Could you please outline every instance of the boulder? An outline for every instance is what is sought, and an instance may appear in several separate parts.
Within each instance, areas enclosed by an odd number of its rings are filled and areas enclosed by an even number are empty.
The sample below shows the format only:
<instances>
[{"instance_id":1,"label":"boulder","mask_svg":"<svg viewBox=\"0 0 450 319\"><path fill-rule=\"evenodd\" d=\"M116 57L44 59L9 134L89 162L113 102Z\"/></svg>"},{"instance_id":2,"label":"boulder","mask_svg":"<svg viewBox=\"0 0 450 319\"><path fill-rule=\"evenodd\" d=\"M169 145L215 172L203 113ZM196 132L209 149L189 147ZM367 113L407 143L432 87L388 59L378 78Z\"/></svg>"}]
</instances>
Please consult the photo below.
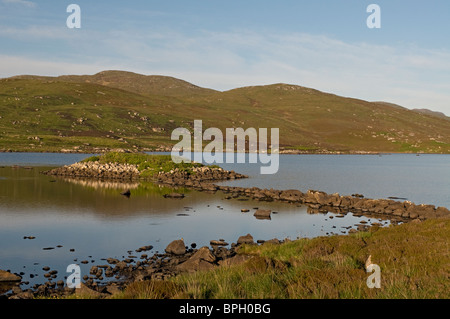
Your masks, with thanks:
<instances>
[{"instance_id":1,"label":"boulder","mask_svg":"<svg viewBox=\"0 0 450 319\"><path fill-rule=\"evenodd\" d=\"M193 255L186 261L176 266L176 269L183 272L191 272L209 270L216 266L214 263L216 259L214 255L211 252L208 247L205 246L201 248Z\"/></svg>"},{"instance_id":2,"label":"boulder","mask_svg":"<svg viewBox=\"0 0 450 319\"><path fill-rule=\"evenodd\" d=\"M22 278L19 276L11 273L7 271L1 270L0 271L0 282L20 282Z\"/></svg>"},{"instance_id":3,"label":"boulder","mask_svg":"<svg viewBox=\"0 0 450 319\"><path fill-rule=\"evenodd\" d=\"M178 255L182 255L186 253L186 247L183 239L179 239L181 240L175 240L170 243L166 248L165 251L170 254Z\"/></svg>"},{"instance_id":4,"label":"boulder","mask_svg":"<svg viewBox=\"0 0 450 319\"><path fill-rule=\"evenodd\" d=\"M240 236L237 241L237 244L254 244L254 241L253 237L249 234L248 234L244 236Z\"/></svg>"},{"instance_id":5,"label":"boulder","mask_svg":"<svg viewBox=\"0 0 450 319\"><path fill-rule=\"evenodd\" d=\"M222 266L227 267L242 264L251 258L251 256L247 255L239 254L237 254L232 257L224 259L220 261L219 260L219 265Z\"/></svg>"},{"instance_id":6,"label":"boulder","mask_svg":"<svg viewBox=\"0 0 450 319\"><path fill-rule=\"evenodd\" d=\"M436 215L437 217L441 217L450 216L450 210L444 207L437 207L436 210Z\"/></svg>"},{"instance_id":7,"label":"boulder","mask_svg":"<svg viewBox=\"0 0 450 319\"><path fill-rule=\"evenodd\" d=\"M271 219L271 210L269 210L259 209L255 211L254 216L259 219Z\"/></svg>"}]
</instances>

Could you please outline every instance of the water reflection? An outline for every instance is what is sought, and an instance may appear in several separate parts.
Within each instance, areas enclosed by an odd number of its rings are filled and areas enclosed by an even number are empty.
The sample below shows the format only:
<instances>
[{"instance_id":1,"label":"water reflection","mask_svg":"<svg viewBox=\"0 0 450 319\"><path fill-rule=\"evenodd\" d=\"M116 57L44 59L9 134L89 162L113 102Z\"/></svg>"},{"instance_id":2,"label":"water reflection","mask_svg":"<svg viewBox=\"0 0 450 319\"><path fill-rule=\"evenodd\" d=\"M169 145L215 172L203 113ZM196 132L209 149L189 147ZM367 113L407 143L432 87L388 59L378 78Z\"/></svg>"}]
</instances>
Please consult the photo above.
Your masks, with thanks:
<instances>
[{"instance_id":1,"label":"water reflection","mask_svg":"<svg viewBox=\"0 0 450 319\"><path fill-rule=\"evenodd\" d=\"M61 180L65 182L81 185L83 187L91 188L96 190L101 189L119 189L117 190L137 189L141 183L135 182L120 182L108 180L97 180L81 178L74 178L62 177ZM56 181L57 180L52 180L51 182Z\"/></svg>"},{"instance_id":2,"label":"water reflection","mask_svg":"<svg viewBox=\"0 0 450 319\"><path fill-rule=\"evenodd\" d=\"M120 259L139 247L150 245L154 247L148 254L162 252L170 241L183 237L187 245L195 242L198 247L209 246L210 241L223 238L227 243L233 243L241 236L249 233L257 240L265 240L316 236L346 233L349 227L369 219L348 214L340 218L332 218L333 212L312 210L304 206L279 202L265 202L244 198L235 198L221 192L208 193L182 188L175 189L147 182L137 183L123 183L115 181L95 181L83 179L59 178L40 174L49 167L20 168L2 167L0 171L0 269L9 269L13 272L25 272L24 279L31 284L44 282L42 267L48 265L58 270L63 279L67 265L87 259L89 264L81 265L83 273L88 273L91 265L104 263L103 259L111 257ZM258 209L272 210L271 219L256 219L253 213ZM179 192L187 195L181 199L164 198L165 194ZM126 189L130 190L130 198L120 195ZM48 247L55 247L50 250L44 250Z\"/></svg>"}]
</instances>

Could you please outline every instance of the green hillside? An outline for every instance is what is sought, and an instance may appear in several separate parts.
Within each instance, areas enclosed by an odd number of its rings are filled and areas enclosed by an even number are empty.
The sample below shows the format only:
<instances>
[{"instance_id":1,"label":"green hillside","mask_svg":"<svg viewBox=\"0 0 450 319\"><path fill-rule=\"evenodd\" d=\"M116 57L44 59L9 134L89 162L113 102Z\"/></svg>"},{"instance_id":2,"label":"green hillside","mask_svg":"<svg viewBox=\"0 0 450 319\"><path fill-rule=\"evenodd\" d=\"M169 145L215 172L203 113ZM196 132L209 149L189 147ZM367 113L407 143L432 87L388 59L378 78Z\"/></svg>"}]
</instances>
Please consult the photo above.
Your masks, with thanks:
<instances>
[{"instance_id":1,"label":"green hillside","mask_svg":"<svg viewBox=\"0 0 450 319\"><path fill-rule=\"evenodd\" d=\"M99 148L106 149L121 148L133 150L151 150L163 147L169 148L178 141L170 141L171 131L177 127L193 128L193 120L203 120L203 128L217 127L223 130L230 127L280 128L280 146L284 149L313 152L353 152L357 151L376 152L405 152L450 153L450 122L448 117L441 117L413 111L384 102L371 102L338 96L299 86L283 84L247 87L221 92L203 88L175 78L160 76L146 76L128 72L106 71L91 76L63 76L59 77L21 76L0 80L0 149L16 151L59 151L63 150L95 151Z\"/></svg>"}]
</instances>

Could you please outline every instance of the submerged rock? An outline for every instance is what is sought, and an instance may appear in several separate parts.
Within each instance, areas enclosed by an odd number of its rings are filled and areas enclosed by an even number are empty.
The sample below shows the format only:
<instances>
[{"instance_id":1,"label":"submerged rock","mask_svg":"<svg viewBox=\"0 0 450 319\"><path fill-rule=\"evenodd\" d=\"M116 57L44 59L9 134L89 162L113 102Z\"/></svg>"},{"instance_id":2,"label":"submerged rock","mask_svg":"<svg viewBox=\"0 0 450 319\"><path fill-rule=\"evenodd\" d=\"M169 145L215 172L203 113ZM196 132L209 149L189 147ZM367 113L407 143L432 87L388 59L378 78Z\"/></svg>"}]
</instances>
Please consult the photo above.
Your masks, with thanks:
<instances>
[{"instance_id":1,"label":"submerged rock","mask_svg":"<svg viewBox=\"0 0 450 319\"><path fill-rule=\"evenodd\" d=\"M181 193L171 193L163 195L165 198L175 198L180 199L185 197L185 195Z\"/></svg>"}]
</instances>

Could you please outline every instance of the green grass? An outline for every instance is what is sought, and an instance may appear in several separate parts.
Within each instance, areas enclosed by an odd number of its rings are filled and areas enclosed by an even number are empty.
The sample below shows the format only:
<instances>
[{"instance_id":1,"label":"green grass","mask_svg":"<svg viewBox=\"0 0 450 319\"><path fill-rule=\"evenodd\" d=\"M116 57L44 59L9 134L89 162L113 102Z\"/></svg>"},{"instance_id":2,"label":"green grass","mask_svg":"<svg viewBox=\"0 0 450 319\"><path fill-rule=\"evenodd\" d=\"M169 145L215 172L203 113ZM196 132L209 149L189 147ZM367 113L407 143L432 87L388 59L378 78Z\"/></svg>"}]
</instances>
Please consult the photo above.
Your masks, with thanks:
<instances>
[{"instance_id":1,"label":"green grass","mask_svg":"<svg viewBox=\"0 0 450 319\"><path fill-rule=\"evenodd\" d=\"M177 163L173 162L171 155L151 155L143 153L109 152L99 156L92 156L85 159L81 162L93 162L108 163L127 164L136 165L140 173L141 177L145 178L147 177L151 177L160 172L168 172L176 169L194 174L196 173L192 169L196 167L200 167L205 166L201 163L189 162L185 162Z\"/></svg>"},{"instance_id":2,"label":"green grass","mask_svg":"<svg viewBox=\"0 0 450 319\"><path fill-rule=\"evenodd\" d=\"M450 283L449 276L450 254L448 244L450 240L450 219L441 218L420 223L411 223L383 228L373 228L368 232L349 235L301 239L278 245L246 245L239 250L240 254L249 254L253 257L243 264L234 266L217 268L211 271L180 275L166 282L145 281L133 283L121 294L113 298L183 298L206 299L224 298L237 299L305 299L309 298L320 299L330 298L335 299L386 299L430 299L450 297ZM365 283L369 275L365 270L365 262L370 254L373 262L381 267L381 289L369 289Z\"/></svg>"}]
</instances>

